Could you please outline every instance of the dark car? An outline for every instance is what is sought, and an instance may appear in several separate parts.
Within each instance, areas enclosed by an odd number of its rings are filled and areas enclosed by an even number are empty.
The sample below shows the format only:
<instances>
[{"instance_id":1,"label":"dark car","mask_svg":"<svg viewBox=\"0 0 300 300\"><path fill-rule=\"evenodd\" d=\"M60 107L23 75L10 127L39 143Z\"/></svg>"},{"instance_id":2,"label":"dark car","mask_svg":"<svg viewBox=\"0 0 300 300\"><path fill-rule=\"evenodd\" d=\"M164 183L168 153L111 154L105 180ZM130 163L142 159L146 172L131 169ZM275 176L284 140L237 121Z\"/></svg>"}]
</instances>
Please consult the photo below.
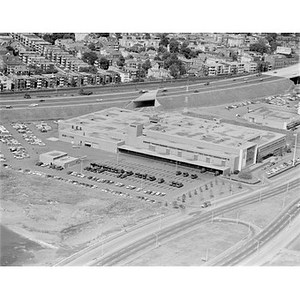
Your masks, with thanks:
<instances>
[{"instance_id":1,"label":"dark car","mask_svg":"<svg viewBox=\"0 0 300 300\"><path fill-rule=\"evenodd\" d=\"M180 171L176 171L176 175L181 175L183 173Z\"/></svg>"},{"instance_id":2,"label":"dark car","mask_svg":"<svg viewBox=\"0 0 300 300\"><path fill-rule=\"evenodd\" d=\"M27 99L31 99L31 98L30 94L26 93L25 92L24 98Z\"/></svg>"},{"instance_id":3,"label":"dark car","mask_svg":"<svg viewBox=\"0 0 300 300\"><path fill-rule=\"evenodd\" d=\"M208 86L210 83L211 82L206 82L204 85Z\"/></svg>"},{"instance_id":4,"label":"dark car","mask_svg":"<svg viewBox=\"0 0 300 300\"><path fill-rule=\"evenodd\" d=\"M188 177L189 175L189 173L188 172L184 172L183 175L183 177Z\"/></svg>"}]
</instances>

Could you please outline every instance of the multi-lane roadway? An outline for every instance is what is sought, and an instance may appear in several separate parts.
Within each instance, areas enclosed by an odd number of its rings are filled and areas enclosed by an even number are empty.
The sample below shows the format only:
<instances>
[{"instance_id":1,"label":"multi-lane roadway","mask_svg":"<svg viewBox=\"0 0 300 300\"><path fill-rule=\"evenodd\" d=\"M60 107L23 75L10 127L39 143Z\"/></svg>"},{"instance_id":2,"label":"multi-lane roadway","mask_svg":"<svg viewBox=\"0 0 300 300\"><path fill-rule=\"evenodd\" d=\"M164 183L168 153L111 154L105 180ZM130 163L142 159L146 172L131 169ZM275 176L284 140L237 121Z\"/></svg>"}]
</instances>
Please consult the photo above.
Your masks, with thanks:
<instances>
[{"instance_id":1,"label":"multi-lane roadway","mask_svg":"<svg viewBox=\"0 0 300 300\"><path fill-rule=\"evenodd\" d=\"M283 184L274 188L270 188L250 196L244 197L236 201L215 207L206 211L202 210L197 214L193 214L193 216L186 216L183 221L172 224L163 228L153 223L150 228L144 226L143 231L137 231L123 235L111 241L100 243L90 251L85 252L71 260L67 260L57 265L91 265L104 266L121 265L129 261L134 257L154 248L187 231L191 231L201 224L214 221L218 216L244 206L262 201L283 193L287 190L287 184ZM248 243L238 250L243 252L231 253L226 259L225 264L233 264L238 263L238 259L244 258L252 253L256 250L256 243L264 243L285 226L287 221L286 217L289 213L288 222L291 222L298 212L296 203L291 210L287 210L275 225L270 224L257 238L259 242ZM289 190L299 187L300 180L299 178L288 183ZM221 260L220 264L224 263Z\"/></svg>"},{"instance_id":2,"label":"multi-lane roadway","mask_svg":"<svg viewBox=\"0 0 300 300\"><path fill-rule=\"evenodd\" d=\"M7 107L13 107L9 109L19 109L30 108L34 109L34 107L29 105L37 105L39 107L76 106L100 103L122 103L126 104L140 96L139 90L122 90L123 86L116 86L109 90L105 90L89 96L80 96L75 93L72 96L67 93L62 96L57 96L55 92L49 95L49 92L43 96L38 94L37 95L33 94L31 99L20 98L20 96L12 97L6 97L5 95L1 95L0 100L0 109L7 109ZM205 92L239 88L245 86L255 86L269 82L275 82L282 79L277 77L265 76L248 75L246 76L220 80L216 81L211 81L208 86L204 82L198 83L191 83L188 80L184 85L181 81L175 87L173 82L172 86L166 86L163 88L156 87L158 99L168 96L187 96L191 94Z\"/></svg>"}]
</instances>

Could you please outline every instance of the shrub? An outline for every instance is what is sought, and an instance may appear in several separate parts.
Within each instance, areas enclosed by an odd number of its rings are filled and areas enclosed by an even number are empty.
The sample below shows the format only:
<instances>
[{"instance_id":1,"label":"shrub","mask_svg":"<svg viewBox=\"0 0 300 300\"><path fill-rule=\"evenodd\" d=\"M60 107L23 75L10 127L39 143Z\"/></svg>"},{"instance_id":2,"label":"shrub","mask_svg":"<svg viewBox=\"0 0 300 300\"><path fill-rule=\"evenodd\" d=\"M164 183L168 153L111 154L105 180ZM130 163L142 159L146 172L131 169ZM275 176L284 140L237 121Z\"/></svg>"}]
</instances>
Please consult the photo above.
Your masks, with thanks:
<instances>
[{"instance_id":1,"label":"shrub","mask_svg":"<svg viewBox=\"0 0 300 300\"><path fill-rule=\"evenodd\" d=\"M238 177L242 179L248 180L252 179L252 174L248 171L243 171L239 173Z\"/></svg>"}]
</instances>

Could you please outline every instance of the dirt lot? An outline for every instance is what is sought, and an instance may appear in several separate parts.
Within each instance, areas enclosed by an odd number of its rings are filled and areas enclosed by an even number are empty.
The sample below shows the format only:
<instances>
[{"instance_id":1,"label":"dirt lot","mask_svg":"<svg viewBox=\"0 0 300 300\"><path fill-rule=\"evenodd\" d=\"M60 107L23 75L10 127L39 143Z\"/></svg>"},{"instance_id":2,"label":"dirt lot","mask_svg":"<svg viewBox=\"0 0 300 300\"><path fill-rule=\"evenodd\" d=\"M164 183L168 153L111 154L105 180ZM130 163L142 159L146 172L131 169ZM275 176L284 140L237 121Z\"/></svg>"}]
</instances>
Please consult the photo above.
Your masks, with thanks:
<instances>
[{"instance_id":1,"label":"dirt lot","mask_svg":"<svg viewBox=\"0 0 300 300\"><path fill-rule=\"evenodd\" d=\"M153 250L129 263L128 266L200 266L204 264L206 259L210 260L228 249L244 238L247 234L247 227L238 224L222 223L215 223L211 224L202 224L199 228L188 233Z\"/></svg>"},{"instance_id":2,"label":"dirt lot","mask_svg":"<svg viewBox=\"0 0 300 300\"><path fill-rule=\"evenodd\" d=\"M132 261L127 265L134 266L188 266L203 265L205 262L201 259L206 256L207 252L210 260L236 244L247 235L247 227L238 224L230 223L219 223L215 222L201 225L198 229L167 243ZM293 201L299 194L300 188L287 193L284 203L282 196L277 196L257 204L252 204L223 215L222 217L249 222L262 229L275 218L282 208L283 202L286 206ZM280 257L281 264L277 261L271 263L274 265L298 265L297 258L300 265L300 235L298 239L291 243L288 248L294 252L287 253L283 252L284 257ZM288 263L281 262L288 257Z\"/></svg>"}]
</instances>

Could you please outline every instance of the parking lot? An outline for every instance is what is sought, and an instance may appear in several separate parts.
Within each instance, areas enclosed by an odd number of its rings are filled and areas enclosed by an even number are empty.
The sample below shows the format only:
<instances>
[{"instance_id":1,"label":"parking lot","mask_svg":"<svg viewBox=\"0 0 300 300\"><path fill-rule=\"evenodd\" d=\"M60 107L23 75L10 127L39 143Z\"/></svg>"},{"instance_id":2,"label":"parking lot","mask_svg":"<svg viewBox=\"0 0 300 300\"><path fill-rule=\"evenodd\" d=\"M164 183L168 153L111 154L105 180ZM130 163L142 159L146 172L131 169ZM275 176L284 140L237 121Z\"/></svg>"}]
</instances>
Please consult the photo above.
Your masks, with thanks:
<instances>
[{"instance_id":1,"label":"parking lot","mask_svg":"<svg viewBox=\"0 0 300 300\"><path fill-rule=\"evenodd\" d=\"M101 193L106 194L111 194L118 197L126 198L130 198L160 205L171 205L178 209L178 206L173 204L184 194L188 195L192 193L195 199L195 190L202 191L205 195L205 184L214 180L214 175L207 173L201 173L201 170L196 170L164 162L160 162L150 159L137 157L127 154L121 154L117 157L113 154L86 147L76 148L69 144L55 139L57 135L57 122L53 121L46 122L4 124L7 136L6 140L16 143L13 147L21 147L16 149L17 153L22 153L22 158L15 157L8 147L3 147L3 155L7 160L6 164L10 165L14 168L29 175L32 174L53 179L84 188L94 188ZM69 155L76 157L86 156L86 159L79 165L64 169L53 166L39 164L39 154L55 149L66 152ZM92 164L98 164L107 168L100 173L88 170ZM124 171L123 173L111 171L116 169ZM181 208L184 208L181 202Z\"/></svg>"}]
</instances>

